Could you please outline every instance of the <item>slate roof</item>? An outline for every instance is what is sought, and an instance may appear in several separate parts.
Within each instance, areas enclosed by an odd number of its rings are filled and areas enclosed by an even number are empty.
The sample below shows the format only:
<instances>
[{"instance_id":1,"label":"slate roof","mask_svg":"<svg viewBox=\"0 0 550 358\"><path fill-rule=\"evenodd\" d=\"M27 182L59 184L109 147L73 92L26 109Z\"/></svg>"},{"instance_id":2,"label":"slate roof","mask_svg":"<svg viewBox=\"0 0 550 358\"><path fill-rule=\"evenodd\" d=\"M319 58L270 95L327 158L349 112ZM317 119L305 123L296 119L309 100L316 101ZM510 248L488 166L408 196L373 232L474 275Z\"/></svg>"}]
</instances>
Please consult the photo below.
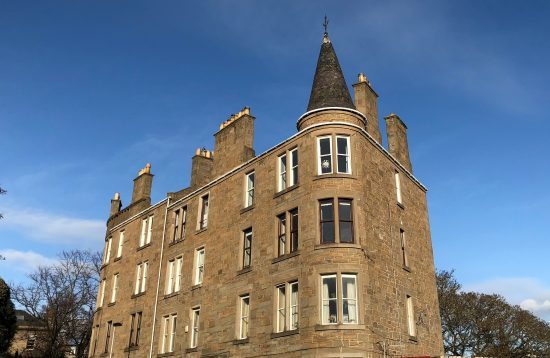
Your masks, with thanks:
<instances>
[{"instance_id":1,"label":"slate roof","mask_svg":"<svg viewBox=\"0 0 550 358\"><path fill-rule=\"evenodd\" d=\"M342 107L356 109L354 105L344 77L336 54L327 34L325 33L319 56L311 92L307 111L327 107Z\"/></svg>"}]
</instances>

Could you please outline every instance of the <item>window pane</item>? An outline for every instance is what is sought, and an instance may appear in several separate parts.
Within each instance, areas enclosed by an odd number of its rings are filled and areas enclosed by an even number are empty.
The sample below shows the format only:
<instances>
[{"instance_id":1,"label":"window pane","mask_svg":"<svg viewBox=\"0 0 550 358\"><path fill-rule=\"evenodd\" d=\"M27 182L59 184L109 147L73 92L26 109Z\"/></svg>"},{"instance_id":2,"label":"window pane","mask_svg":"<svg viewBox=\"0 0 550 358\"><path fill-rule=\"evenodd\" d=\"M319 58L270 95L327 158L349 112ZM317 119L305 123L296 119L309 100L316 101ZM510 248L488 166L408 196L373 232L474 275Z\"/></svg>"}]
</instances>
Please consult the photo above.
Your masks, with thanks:
<instances>
[{"instance_id":1,"label":"window pane","mask_svg":"<svg viewBox=\"0 0 550 358\"><path fill-rule=\"evenodd\" d=\"M290 210L291 226L291 243L290 252L295 252L298 248L298 211L299 210L295 209L291 211Z\"/></svg>"},{"instance_id":2,"label":"window pane","mask_svg":"<svg viewBox=\"0 0 550 358\"><path fill-rule=\"evenodd\" d=\"M348 164L348 157L346 156L338 155L338 159L337 157L338 163L338 172L341 173L349 173Z\"/></svg>"},{"instance_id":3,"label":"window pane","mask_svg":"<svg viewBox=\"0 0 550 358\"><path fill-rule=\"evenodd\" d=\"M353 234L352 223L350 222L341 222L339 223L340 233L340 242L345 243L353 243Z\"/></svg>"},{"instance_id":4,"label":"window pane","mask_svg":"<svg viewBox=\"0 0 550 358\"><path fill-rule=\"evenodd\" d=\"M324 155L326 156L321 156L321 173L323 174L332 172L332 160L331 155Z\"/></svg>"},{"instance_id":5,"label":"window pane","mask_svg":"<svg viewBox=\"0 0 550 358\"><path fill-rule=\"evenodd\" d=\"M321 224L321 229L322 243L334 243L335 241L335 237L334 222L325 222Z\"/></svg>"},{"instance_id":6,"label":"window pane","mask_svg":"<svg viewBox=\"0 0 550 358\"><path fill-rule=\"evenodd\" d=\"M278 216L279 229L278 246L278 255L281 256L285 254L286 252L286 214L281 214L283 215Z\"/></svg>"},{"instance_id":7,"label":"window pane","mask_svg":"<svg viewBox=\"0 0 550 358\"><path fill-rule=\"evenodd\" d=\"M356 277L354 276L349 275L345 276L342 276L343 303L343 323L348 323L357 324L357 308Z\"/></svg>"},{"instance_id":8,"label":"window pane","mask_svg":"<svg viewBox=\"0 0 550 358\"><path fill-rule=\"evenodd\" d=\"M327 277L323 278L323 299L327 299L336 298L336 277Z\"/></svg>"},{"instance_id":9,"label":"window pane","mask_svg":"<svg viewBox=\"0 0 550 358\"><path fill-rule=\"evenodd\" d=\"M295 282L290 284L291 288L291 300L290 302L291 310L290 329L297 329L298 327L298 284L299 283Z\"/></svg>"},{"instance_id":10,"label":"window pane","mask_svg":"<svg viewBox=\"0 0 550 358\"><path fill-rule=\"evenodd\" d=\"M350 221L352 220L351 209L351 200L347 199L340 199L339 202L339 219L341 220Z\"/></svg>"},{"instance_id":11,"label":"window pane","mask_svg":"<svg viewBox=\"0 0 550 358\"><path fill-rule=\"evenodd\" d=\"M333 221L334 219L333 203L332 200L324 200L320 202L321 208L321 220L324 221Z\"/></svg>"},{"instance_id":12,"label":"window pane","mask_svg":"<svg viewBox=\"0 0 550 358\"><path fill-rule=\"evenodd\" d=\"M338 319L337 310L337 306L336 277L334 276L322 277L322 323L325 324L333 323L337 323Z\"/></svg>"},{"instance_id":13,"label":"window pane","mask_svg":"<svg viewBox=\"0 0 550 358\"><path fill-rule=\"evenodd\" d=\"M330 142L331 142L330 138L322 138L319 140L320 154L321 155L326 155L331 153L331 150L330 146L331 146Z\"/></svg>"}]
</instances>

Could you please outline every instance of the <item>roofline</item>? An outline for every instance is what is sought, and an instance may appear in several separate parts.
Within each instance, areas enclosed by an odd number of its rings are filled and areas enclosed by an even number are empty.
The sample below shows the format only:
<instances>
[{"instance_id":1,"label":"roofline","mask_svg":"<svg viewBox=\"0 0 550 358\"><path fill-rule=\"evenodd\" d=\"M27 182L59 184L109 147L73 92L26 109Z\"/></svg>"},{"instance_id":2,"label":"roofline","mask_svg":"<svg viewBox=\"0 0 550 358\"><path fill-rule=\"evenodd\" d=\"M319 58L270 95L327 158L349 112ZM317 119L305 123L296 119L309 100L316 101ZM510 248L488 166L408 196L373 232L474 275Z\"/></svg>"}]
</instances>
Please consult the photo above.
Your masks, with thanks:
<instances>
[{"instance_id":1,"label":"roofline","mask_svg":"<svg viewBox=\"0 0 550 358\"><path fill-rule=\"evenodd\" d=\"M350 108L346 107L321 107L323 108L319 108L308 111L301 115L297 121L297 126L303 118L315 113L327 110L341 110L351 112L358 115L367 122L368 122L368 120L366 116L361 112L355 109Z\"/></svg>"},{"instance_id":2,"label":"roofline","mask_svg":"<svg viewBox=\"0 0 550 358\"><path fill-rule=\"evenodd\" d=\"M314 124L303 129L283 141L268 149L259 155L219 176L205 185L191 192L185 196L171 203L168 207L173 207L199 193L209 188L228 177L237 172L244 167L265 156L276 150L283 145L306 132L318 127L329 125L342 125L352 127L358 130L378 149L397 166L416 184L425 192L427 192L427 188L408 170L380 144L364 129L359 126L346 122L334 121L336 122L323 122ZM143 210L113 227L107 232L107 236L114 231L136 218L151 210L153 210L170 199L167 197L148 208ZM301 118L310 113L316 111L328 109L343 109L358 113L365 117L363 114L353 109L337 107L327 107L307 112L299 118Z\"/></svg>"}]
</instances>

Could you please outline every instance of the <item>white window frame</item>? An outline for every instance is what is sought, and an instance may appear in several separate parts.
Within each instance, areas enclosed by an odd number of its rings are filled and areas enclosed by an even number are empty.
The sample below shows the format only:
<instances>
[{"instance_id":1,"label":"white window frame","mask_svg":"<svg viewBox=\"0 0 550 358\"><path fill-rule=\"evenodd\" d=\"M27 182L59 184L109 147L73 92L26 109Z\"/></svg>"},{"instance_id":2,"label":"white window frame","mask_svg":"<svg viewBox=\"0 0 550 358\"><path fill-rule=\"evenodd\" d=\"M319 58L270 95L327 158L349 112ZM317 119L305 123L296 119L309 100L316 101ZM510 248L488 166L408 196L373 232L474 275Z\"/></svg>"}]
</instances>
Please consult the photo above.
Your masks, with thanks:
<instances>
[{"instance_id":1,"label":"white window frame","mask_svg":"<svg viewBox=\"0 0 550 358\"><path fill-rule=\"evenodd\" d=\"M119 273L117 273L113 275L113 280L112 287L111 298L110 302L112 303L116 302L116 299L118 288Z\"/></svg>"},{"instance_id":2,"label":"white window frame","mask_svg":"<svg viewBox=\"0 0 550 358\"><path fill-rule=\"evenodd\" d=\"M142 262L137 265L136 274L136 281L134 293L135 295L145 292L146 288L146 284L148 269L148 261L143 261L145 262Z\"/></svg>"},{"instance_id":3,"label":"white window frame","mask_svg":"<svg viewBox=\"0 0 550 358\"><path fill-rule=\"evenodd\" d=\"M198 217L197 230L202 230L207 228L208 226L209 215L210 201L210 193L205 193L200 197L200 201ZM205 207L205 203L206 201L206 205Z\"/></svg>"},{"instance_id":4,"label":"white window frame","mask_svg":"<svg viewBox=\"0 0 550 358\"><path fill-rule=\"evenodd\" d=\"M202 283L204 279L204 265L205 253L205 249L204 247L200 247L195 250L194 267L195 271L194 278L194 284L197 285L202 284Z\"/></svg>"},{"instance_id":5,"label":"white window frame","mask_svg":"<svg viewBox=\"0 0 550 358\"><path fill-rule=\"evenodd\" d=\"M333 147L332 135L326 135L328 136L323 136L317 137L317 153L318 171L318 175L323 175L332 174L334 171L333 154L332 145ZM328 156L330 159L331 172L322 173L322 164L321 147L320 142L324 139L328 139L329 141L329 146L330 152L327 154L323 154L324 157Z\"/></svg>"},{"instance_id":6,"label":"white window frame","mask_svg":"<svg viewBox=\"0 0 550 358\"><path fill-rule=\"evenodd\" d=\"M242 236L243 234L243 240L242 261L242 268L248 268L251 266L252 260L252 254L253 236L253 232L252 228L247 228L249 229L244 230ZM247 241L249 244L248 248L247 246ZM248 258L248 262L247 264L247 260Z\"/></svg>"},{"instance_id":7,"label":"white window frame","mask_svg":"<svg viewBox=\"0 0 550 358\"><path fill-rule=\"evenodd\" d=\"M406 268L409 268L409 262L407 250L407 244L405 232L403 229L400 229L400 239L401 243L402 259L403 266Z\"/></svg>"},{"instance_id":8,"label":"white window frame","mask_svg":"<svg viewBox=\"0 0 550 358\"><path fill-rule=\"evenodd\" d=\"M100 294L99 297L97 306L100 307L102 307L104 303L105 292L106 280L107 279L103 279L101 282Z\"/></svg>"},{"instance_id":9,"label":"white window frame","mask_svg":"<svg viewBox=\"0 0 550 358\"><path fill-rule=\"evenodd\" d=\"M198 345L199 332L200 318L200 306L192 308L191 313L191 331L190 348L196 348Z\"/></svg>"},{"instance_id":10,"label":"white window frame","mask_svg":"<svg viewBox=\"0 0 550 358\"><path fill-rule=\"evenodd\" d=\"M181 241L185 239L186 224L187 220L187 206L184 206L174 211L175 216L173 236L173 242Z\"/></svg>"},{"instance_id":11,"label":"white window frame","mask_svg":"<svg viewBox=\"0 0 550 358\"><path fill-rule=\"evenodd\" d=\"M408 295L406 297L407 320L407 324L409 336L414 337L416 337L416 325L414 315L414 307L413 303L412 296Z\"/></svg>"},{"instance_id":12,"label":"white window frame","mask_svg":"<svg viewBox=\"0 0 550 358\"><path fill-rule=\"evenodd\" d=\"M105 249L104 260L103 262L104 264L108 264L110 259L112 244L112 236L110 236L107 241L106 244Z\"/></svg>"},{"instance_id":13,"label":"white window frame","mask_svg":"<svg viewBox=\"0 0 550 358\"><path fill-rule=\"evenodd\" d=\"M397 203L400 204L402 204L402 195L401 186L400 173L397 171L395 171L394 176L395 180L396 194Z\"/></svg>"},{"instance_id":14,"label":"white window frame","mask_svg":"<svg viewBox=\"0 0 550 358\"><path fill-rule=\"evenodd\" d=\"M151 215L147 217L142 219L142 223L141 230L139 247L143 247L151 242L153 225L153 215Z\"/></svg>"},{"instance_id":15,"label":"white window frame","mask_svg":"<svg viewBox=\"0 0 550 358\"><path fill-rule=\"evenodd\" d=\"M320 288L321 292L320 296L321 324L325 325L348 324L352 325L359 324L359 308L358 285L357 273L347 273L345 274L339 273L333 274L324 274L320 275ZM323 288L323 283L324 279L328 279L330 278L334 278L336 282L336 298L330 298L326 297ZM325 303L329 306L329 302L336 300L336 322L329 322L329 317L325 317L325 309L324 311ZM349 314L350 302L355 310L355 321L344 320L344 301L348 301L348 316ZM348 293L348 297L344 297L344 278L353 278L354 286L353 296Z\"/></svg>"},{"instance_id":16,"label":"white window frame","mask_svg":"<svg viewBox=\"0 0 550 358\"><path fill-rule=\"evenodd\" d=\"M289 174L289 187L291 187L297 184L299 179L298 164L299 159L298 154L298 148L293 148L295 149L291 149L288 153L288 158L290 165L289 164L290 169ZM293 154L296 153L296 160L295 162Z\"/></svg>"},{"instance_id":17,"label":"white window frame","mask_svg":"<svg viewBox=\"0 0 550 358\"><path fill-rule=\"evenodd\" d=\"M123 230L119 232L119 238L118 242L116 258L120 258L122 255L122 253L124 242L125 231Z\"/></svg>"},{"instance_id":18,"label":"white window frame","mask_svg":"<svg viewBox=\"0 0 550 358\"><path fill-rule=\"evenodd\" d=\"M174 351L175 345L176 334L177 322L177 314L167 315L163 316L163 328L161 333L162 337L160 353L170 353Z\"/></svg>"},{"instance_id":19,"label":"white window frame","mask_svg":"<svg viewBox=\"0 0 550 358\"><path fill-rule=\"evenodd\" d=\"M239 300L240 305L239 326L239 339L244 339L248 338L249 328L250 304L250 295L246 294L241 296Z\"/></svg>"},{"instance_id":20,"label":"white window frame","mask_svg":"<svg viewBox=\"0 0 550 358\"><path fill-rule=\"evenodd\" d=\"M179 292L181 285L182 267L183 259L182 255L172 259L168 261L167 266L167 273L166 275L167 279L165 289L165 294L169 294Z\"/></svg>"},{"instance_id":21,"label":"white window frame","mask_svg":"<svg viewBox=\"0 0 550 358\"><path fill-rule=\"evenodd\" d=\"M287 176L287 154L285 151L285 153L277 157L277 184L278 192L284 190L288 187Z\"/></svg>"},{"instance_id":22,"label":"white window frame","mask_svg":"<svg viewBox=\"0 0 550 358\"><path fill-rule=\"evenodd\" d=\"M336 164L336 173L341 174L350 174L352 173L351 162L351 155L350 136L338 135L337 134L335 142ZM346 157L347 164L346 162L348 171L340 171L338 158L342 156ZM347 152L345 153L339 153L338 150L338 140L341 139L345 139L346 141L346 146Z\"/></svg>"},{"instance_id":23,"label":"white window frame","mask_svg":"<svg viewBox=\"0 0 550 358\"><path fill-rule=\"evenodd\" d=\"M276 286L276 321L275 332L278 333L286 331L290 331L298 329L299 319L299 290L298 281L290 281ZM293 288L296 287L296 295L293 294Z\"/></svg>"},{"instance_id":24,"label":"white window frame","mask_svg":"<svg viewBox=\"0 0 550 358\"><path fill-rule=\"evenodd\" d=\"M254 205L255 187L255 171L253 171L245 175L245 207L250 207Z\"/></svg>"}]
</instances>

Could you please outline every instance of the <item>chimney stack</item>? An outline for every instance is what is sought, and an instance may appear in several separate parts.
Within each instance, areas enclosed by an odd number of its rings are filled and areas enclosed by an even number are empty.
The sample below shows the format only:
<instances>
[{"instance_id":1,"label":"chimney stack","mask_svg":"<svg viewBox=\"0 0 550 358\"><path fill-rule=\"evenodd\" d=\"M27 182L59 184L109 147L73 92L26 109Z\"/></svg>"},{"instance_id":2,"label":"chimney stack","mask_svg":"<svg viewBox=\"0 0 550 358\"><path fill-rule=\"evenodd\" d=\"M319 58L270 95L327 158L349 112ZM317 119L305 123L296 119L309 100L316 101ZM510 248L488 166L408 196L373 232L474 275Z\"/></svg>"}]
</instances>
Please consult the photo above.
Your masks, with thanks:
<instances>
[{"instance_id":1,"label":"chimney stack","mask_svg":"<svg viewBox=\"0 0 550 358\"><path fill-rule=\"evenodd\" d=\"M213 162L212 177L216 177L225 173L243 163L255 157L255 152L253 148L254 132L254 122L255 118L250 113L250 107L244 107L241 111L236 114L231 115L229 119L220 125L220 130L214 135L215 139L215 157Z\"/></svg>"},{"instance_id":2,"label":"chimney stack","mask_svg":"<svg viewBox=\"0 0 550 358\"><path fill-rule=\"evenodd\" d=\"M355 103L355 107L367 117L367 132L380 144L382 143L380 134L377 101L378 96L371 84L363 73L358 74L358 83L353 84Z\"/></svg>"},{"instance_id":3,"label":"chimney stack","mask_svg":"<svg viewBox=\"0 0 550 358\"><path fill-rule=\"evenodd\" d=\"M205 185L212 180L212 172L214 160L214 153L204 148L197 148L195 156L193 156L192 160L191 183L191 188L197 188Z\"/></svg>"},{"instance_id":4,"label":"chimney stack","mask_svg":"<svg viewBox=\"0 0 550 358\"><path fill-rule=\"evenodd\" d=\"M134 180L134 184L131 204L135 203L143 199L149 199L150 201L150 197L152 186L152 182L153 176L150 172L151 164L147 163L146 167L139 171L138 176Z\"/></svg>"},{"instance_id":5,"label":"chimney stack","mask_svg":"<svg viewBox=\"0 0 550 358\"><path fill-rule=\"evenodd\" d=\"M120 199L120 195L117 191L114 195L114 197L111 201L110 215L108 216L110 217L119 212L122 206L122 203Z\"/></svg>"},{"instance_id":6,"label":"chimney stack","mask_svg":"<svg viewBox=\"0 0 550 358\"><path fill-rule=\"evenodd\" d=\"M385 117L387 137L389 153L403 165L408 171L412 173L412 168L409 155L407 136L407 127L400 117L393 113L392 112L389 116Z\"/></svg>"}]
</instances>

